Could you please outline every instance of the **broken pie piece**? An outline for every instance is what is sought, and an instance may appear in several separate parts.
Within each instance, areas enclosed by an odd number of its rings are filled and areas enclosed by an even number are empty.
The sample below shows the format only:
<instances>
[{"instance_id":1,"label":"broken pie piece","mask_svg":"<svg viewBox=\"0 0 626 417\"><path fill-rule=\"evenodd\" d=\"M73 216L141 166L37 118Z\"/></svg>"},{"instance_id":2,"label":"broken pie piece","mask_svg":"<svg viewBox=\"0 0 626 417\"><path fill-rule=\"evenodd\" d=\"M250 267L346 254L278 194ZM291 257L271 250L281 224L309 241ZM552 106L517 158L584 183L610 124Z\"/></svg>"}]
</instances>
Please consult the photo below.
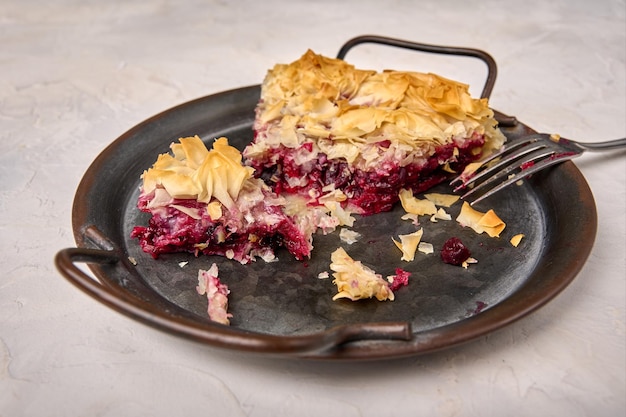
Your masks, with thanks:
<instances>
[{"instance_id":1,"label":"broken pie piece","mask_svg":"<svg viewBox=\"0 0 626 417\"><path fill-rule=\"evenodd\" d=\"M252 176L252 168L242 165L241 153L229 144L226 138L217 138L210 151L198 136L182 138L171 146L171 153L161 154L152 167L143 173L138 208L151 215L147 226L135 226L130 236L138 239L143 250L156 258L163 253L186 252L197 254L220 255L246 264L258 257L268 261L275 260L275 251L280 247L284 247L298 260L309 258L312 247L312 234L316 227L297 213L288 214L287 200L277 195L261 180Z\"/></svg>"},{"instance_id":2,"label":"broken pie piece","mask_svg":"<svg viewBox=\"0 0 626 417\"><path fill-rule=\"evenodd\" d=\"M229 325L232 314L228 313L228 296L230 292L226 284L221 283L217 273L219 273L217 265L214 262L211 267L207 270L200 269L198 273L198 283L196 290L199 295L206 295L208 303L207 311L210 319L215 322L220 323L225 325Z\"/></svg>"},{"instance_id":3,"label":"broken pie piece","mask_svg":"<svg viewBox=\"0 0 626 417\"><path fill-rule=\"evenodd\" d=\"M334 279L333 283L337 286L338 292L332 299L335 300L342 298L347 298L353 301L374 297L380 301L389 300L394 301L394 294L390 288L389 282L383 279L381 275L376 273L371 269L350 257L343 248L337 248L331 255L331 261L330 268L333 272Z\"/></svg>"}]
</instances>

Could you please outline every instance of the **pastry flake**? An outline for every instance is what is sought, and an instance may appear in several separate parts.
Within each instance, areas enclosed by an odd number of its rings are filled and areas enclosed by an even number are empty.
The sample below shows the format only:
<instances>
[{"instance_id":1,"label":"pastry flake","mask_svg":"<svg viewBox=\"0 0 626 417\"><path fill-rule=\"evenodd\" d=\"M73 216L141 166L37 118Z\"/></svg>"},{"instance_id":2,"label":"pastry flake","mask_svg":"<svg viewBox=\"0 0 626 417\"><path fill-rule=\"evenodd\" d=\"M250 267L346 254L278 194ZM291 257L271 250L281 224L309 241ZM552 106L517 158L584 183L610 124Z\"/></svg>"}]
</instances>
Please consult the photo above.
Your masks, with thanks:
<instances>
[{"instance_id":1,"label":"pastry flake","mask_svg":"<svg viewBox=\"0 0 626 417\"><path fill-rule=\"evenodd\" d=\"M419 216L424 215L434 215L437 213L437 209L434 203L427 199L419 199L413 196L413 191L406 189L402 189L399 193L399 199L405 211L410 214L414 214Z\"/></svg>"},{"instance_id":2,"label":"pastry flake","mask_svg":"<svg viewBox=\"0 0 626 417\"><path fill-rule=\"evenodd\" d=\"M394 243L402 253L401 260L409 262L414 260L415 254L421 239L423 235L423 229L420 229L410 234L403 235L399 235L399 242L392 238Z\"/></svg>"},{"instance_id":3,"label":"pastry flake","mask_svg":"<svg viewBox=\"0 0 626 417\"><path fill-rule=\"evenodd\" d=\"M505 229L506 225L498 216L493 209L491 209L485 213L476 210L471 207L469 203L464 202L456 221L463 226L472 228L477 234L486 233L491 237L499 237L501 232Z\"/></svg>"}]
</instances>

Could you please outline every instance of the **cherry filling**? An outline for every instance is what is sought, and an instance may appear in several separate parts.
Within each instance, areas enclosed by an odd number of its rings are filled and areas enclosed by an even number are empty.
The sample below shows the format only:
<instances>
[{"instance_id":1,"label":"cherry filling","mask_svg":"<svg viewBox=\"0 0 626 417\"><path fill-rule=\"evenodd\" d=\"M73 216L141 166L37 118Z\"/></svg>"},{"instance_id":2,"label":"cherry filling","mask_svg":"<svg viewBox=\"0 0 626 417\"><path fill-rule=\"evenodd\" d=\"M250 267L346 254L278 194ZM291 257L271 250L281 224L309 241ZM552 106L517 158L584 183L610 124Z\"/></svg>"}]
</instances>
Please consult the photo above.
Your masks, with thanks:
<instances>
[{"instance_id":1,"label":"cherry filling","mask_svg":"<svg viewBox=\"0 0 626 417\"><path fill-rule=\"evenodd\" d=\"M269 248L274 251L283 246L298 260L303 260L310 255L310 247L307 239L291 219L284 215L278 206L264 206L256 208L281 220L268 224L258 221L245 225L231 219L212 221L208 215L204 215L198 220L172 207L163 207L156 210L147 209L148 196L141 196L137 207L152 214L147 226L135 226L130 237L138 239L142 250L156 259L161 254L183 252L199 254L227 256L244 263L251 261L250 253L255 250L265 250ZM197 208L205 208L200 212L206 212L206 204L188 200L177 200L175 204L182 204Z\"/></svg>"},{"instance_id":2,"label":"cherry filling","mask_svg":"<svg viewBox=\"0 0 626 417\"><path fill-rule=\"evenodd\" d=\"M469 250L461 241L461 240L455 237L452 237L445 242L441 250L441 259L446 263L454 265L462 265L471 255Z\"/></svg>"},{"instance_id":3,"label":"cherry filling","mask_svg":"<svg viewBox=\"0 0 626 417\"><path fill-rule=\"evenodd\" d=\"M409 280L411 273L400 268L396 268L395 273L396 274L393 279L389 287L394 292L403 286L407 286L409 284Z\"/></svg>"},{"instance_id":4,"label":"cherry filling","mask_svg":"<svg viewBox=\"0 0 626 417\"><path fill-rule=\"evenodd\" d=\"M252 158L247 160L248 164L254 168L257 176L262 179L277 193L299 194L308 197L312 195L323 196L325 187L332 185L346 194L349 204L359 209L361 214L368 215L389 211L399 199L398 195L401 188L409 188L416 194L425 191L447 179L450 174L443 170L442 163L450 160L450 168L460 173L467 164L478 159L481 154L475 155L470 151L484 144L484 136L477 135L458 148L459 154L453 158L454 149L458 146L454 144L443 145L437 148L433 156L424 162L401 166L397 163L386 163L368 170L360 170L350 166L344 159L330 159L323 153L319 153L316 159L300 164L293 155L298 152L312 152L312 143L306 143L296 150L282 146L271 149L265 157L258 159ZM378 144L383 148L390 145L386 141Z\"/></svg>"}]
</instances>

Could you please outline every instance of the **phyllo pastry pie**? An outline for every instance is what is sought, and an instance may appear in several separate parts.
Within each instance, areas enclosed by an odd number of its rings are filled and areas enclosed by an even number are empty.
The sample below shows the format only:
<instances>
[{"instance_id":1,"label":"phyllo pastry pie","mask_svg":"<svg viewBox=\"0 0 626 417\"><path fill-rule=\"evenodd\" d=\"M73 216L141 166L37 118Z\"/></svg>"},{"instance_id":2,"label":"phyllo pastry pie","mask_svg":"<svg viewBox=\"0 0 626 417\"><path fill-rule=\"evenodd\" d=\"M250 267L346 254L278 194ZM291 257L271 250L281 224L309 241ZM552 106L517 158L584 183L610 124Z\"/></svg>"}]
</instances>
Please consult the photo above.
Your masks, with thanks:
<instances>
[{"instance_id":1,"label":"phyllo pastry pie","mask_svg":"<svg viewBox=\"0 0 626 417\"><path fill-rule=\"evenodd\" d=\"M225 256L245 264L258 257L268 261L275 260L275 250L283 246L297 259L301 260L309 257L312 246L312 234L316 229L309 222L299 220L296 215L290 215L285 212L286 200L272 191L263 181L254 177L252 168L243 166L241 152L228 144L227 138L217 138L210 151L198 136L183 138L171 145L171 153L160 154L152 167L143 173L138 206L141 210L150 214L147 226L136 226L133 230L131 236L138 239L143 250L156 258L162 253L186 252Z\"/></svg>"},{"instance_id":2,"label":"phyllo pastry pie","mask_svg":"<svg viewBox=\"0 0 626 417\"><path fill-rule=\"evenodd\" d=\"M245 163L255 169L255 174L280 195L300 195L313 205L333 199L351 213L372 214L389 210L398 199L399 191L404 188L419 193L437 184L454 172L460 173L466 165L486 152L501 146L505 139L499 128L486 99L477 99L470 96L467 85L446 79L437 75L413 72L360 70L341 60L324 57L309 50L298 60L289 64L278 64L268 72L263 82L254 122L254 140L243 152Z\"/></svg>"}]
</instances>

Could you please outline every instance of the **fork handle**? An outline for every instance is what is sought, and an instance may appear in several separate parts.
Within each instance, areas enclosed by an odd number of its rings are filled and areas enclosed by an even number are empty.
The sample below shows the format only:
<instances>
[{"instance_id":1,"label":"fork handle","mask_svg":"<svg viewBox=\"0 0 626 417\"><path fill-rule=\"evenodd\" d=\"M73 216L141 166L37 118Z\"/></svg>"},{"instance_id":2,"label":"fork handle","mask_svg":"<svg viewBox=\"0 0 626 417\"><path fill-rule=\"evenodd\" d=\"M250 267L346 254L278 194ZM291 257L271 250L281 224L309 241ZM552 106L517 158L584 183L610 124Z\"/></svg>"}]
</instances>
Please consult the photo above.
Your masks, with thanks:
<instances>
[{"instance_id":1,"label":"fork handle","mask_svg":"<svg viewBox=\"0 0 626 417\"><path fill-rule=\"evenodd\" d=\"M626 137L621 139L614 140L592 143L587 143L575 142L578 146L586 151L599 151L621 149L626 149Z\"/></svg>"}]
</instances>

